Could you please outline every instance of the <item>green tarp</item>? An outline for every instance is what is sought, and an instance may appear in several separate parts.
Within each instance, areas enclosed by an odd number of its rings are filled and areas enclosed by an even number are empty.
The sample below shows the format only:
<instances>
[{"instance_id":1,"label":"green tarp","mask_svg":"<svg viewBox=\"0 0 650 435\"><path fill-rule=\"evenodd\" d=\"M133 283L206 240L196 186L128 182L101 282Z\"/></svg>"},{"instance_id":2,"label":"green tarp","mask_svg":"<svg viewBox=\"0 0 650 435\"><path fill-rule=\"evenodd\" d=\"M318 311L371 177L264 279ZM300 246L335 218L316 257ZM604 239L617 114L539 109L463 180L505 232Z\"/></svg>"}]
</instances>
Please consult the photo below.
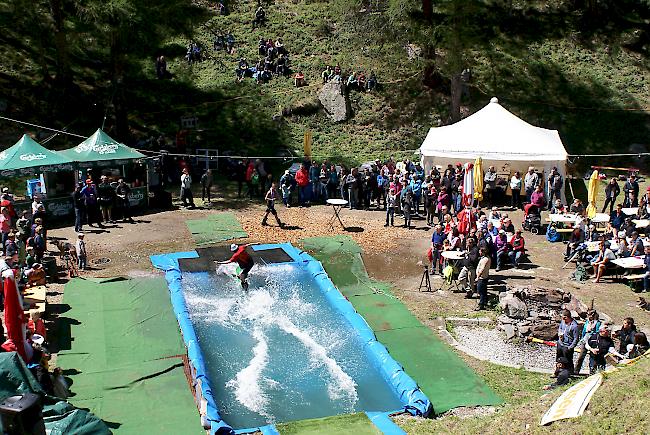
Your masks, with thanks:
<instances>
[{"instance_id":1,"label":"green tarp","mask_svg":"<svg viewBox=\"0 0 650 435\"><path fill-rule=\"evenodd\" d=\"M334 283L374 330L377 338L389 351L393 357L417 383L430 400L437 415L459 406L493 405L501 403L501 399L449 347L440 341L436 334L418 320L399 299L393 295L388 284L371 280L368 276L362 261L360 248L349 236L336 236L304 239L302 243L304 249L321 262Z\"/></svg>"},{"instance_id":2,"label":"green tarp","mask_svg":"<svg viewBox=\"0 0 650 435\"><path fill-rule=\"evenodd\" d=\"M203 247L223 241L228 240L248 237L248 235L243 229L233 213L225 212L214 213L203 219L186 220L186 224L194 239L197 247Z\"/></svg>"},{"instance_id":3,"label":"green tarp","mask_svg":"<svg viewBox=\"0 0 650 435\"><path fill-rule=\"evenodd\" d=\"M123 164L131 160L145 158L143 154L125 145L118 142L113 139L99 128L95 133L80 144L73 148L61 151L61 153L72 161L77 163L77 166L82 167L102 166L112 164Z\"/></svg>"},{"instance_id":4,"label":"green tarp","mask_svg":"<svg viewBox=\"0 0 650 435\"><path fill-rule=\"evenodd\" d=\"M347 435L351 434L358 435L378 435L382 433L368 418L365 414L361 413L353 414L305 420L281 424L276 424L276 428L281 435L318 435L322 434L335 435Z\"/></svg>"},{"instance_id":5,"label":"green tarp","mask_svg":"<svg viewBox=\"0 0 650 435\"><path fill-rule=\"evenodd\" d=\"M185 353L177 322L172 310L165 280L161 278L141 279L113 279L106 280L74 279L65 286L64 301L71 308L60 321L62 331L58 364L65 368L73 369L71 390L75 395L69 400L77 406L88 408L105 421L116 433L135 434L149 433L164 434L203 434L198 413L184 373L182 357Z\"/></svg>"},{"instance_id":6,"label":"green tarp","mask_svg":"<svg viewBox=\"0 0 650 435\"><path fill-rule=\"evenodd\" d=\"M99 435L110 434L110 430L103 421L87 411L75 408L67 402L61 401L55 397L45 395L37 381L25 365L22 359L14 352L0 354L0 402L11 396L33 393L41 395L42 399L44 421L47 433L53 435L73 434L80 435ZM0 433L4 433L1 422L0 423Z\"/></svg>"},{"instance_id":7,"label":"green tarp","mask_svg":"<svg viewBox=\"0 0 650 435\"><path fill-rule=\"evenodd\" d=\"M72 160L62 153L48 150L28 136L24 134L21 139L11 147L5 150L0 152L0 173L2 176L23 175L58 170L73 170Z\"/></svg>"}]
</instances>

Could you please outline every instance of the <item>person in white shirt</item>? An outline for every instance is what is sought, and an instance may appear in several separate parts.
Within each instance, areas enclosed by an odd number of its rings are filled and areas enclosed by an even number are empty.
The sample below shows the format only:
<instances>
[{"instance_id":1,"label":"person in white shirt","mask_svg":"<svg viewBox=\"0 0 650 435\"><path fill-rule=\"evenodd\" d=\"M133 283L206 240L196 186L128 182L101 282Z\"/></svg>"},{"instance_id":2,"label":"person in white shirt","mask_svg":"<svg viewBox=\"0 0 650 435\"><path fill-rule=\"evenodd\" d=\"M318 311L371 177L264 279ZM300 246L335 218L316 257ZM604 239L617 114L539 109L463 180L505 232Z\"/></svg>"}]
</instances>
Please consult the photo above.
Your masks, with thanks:
<instances>
[{"instance_id":1,"label":"person in white shirt","mask_svg":"<svg viewBox=\"0 0 650 435\"><path fill-rule=\"evenodd\" d=\"M180 195L182 203L183 201L183 206L187 207L189 202L189 208L196 208L193 200L193 196L191 188L192 179L188 169L184 167L183 172L181 179L181 190Z\"/></svg>"},{"instance_id":2,"label":"person in white shirt","mask_svg":"<svg viewBox=\"0 0 650 435\"><path fill-rule=\"evenodd\" d=\"M511 194L512 194L511 199L511 207L521 208L521 201L520 197L522 185L522 180L520 172L517 170L511 178L510 182Z\"/></svg>"},{"instance_id":3,"label":"person in white shirt","mask_svg":"<svg viewBox=\"0 0 650 435\"><path fill-rule=\"evenodd\" d=\"M524 178L524 187L526 194L528 202L531 202L531 197L536 188L539 184L539 175L535 172L535 168L531 166L526 174Z\"/></svg>"},{"instance_id":4,"label":"person in white shirt","mask_svg":"<svg viewBox=\"0 0 650 435\"><path fill-rule=\"evenodd\" d=\"M599 246L599 252L597 256L591 263L594 269L595 279L592 281L595 283L599 283L601 278L605 273L606 269L610 268L615 265L611 262L617 258L610 248L608 242L606 245L605 241L600 241Z\"/></svg>"}]
</instances>

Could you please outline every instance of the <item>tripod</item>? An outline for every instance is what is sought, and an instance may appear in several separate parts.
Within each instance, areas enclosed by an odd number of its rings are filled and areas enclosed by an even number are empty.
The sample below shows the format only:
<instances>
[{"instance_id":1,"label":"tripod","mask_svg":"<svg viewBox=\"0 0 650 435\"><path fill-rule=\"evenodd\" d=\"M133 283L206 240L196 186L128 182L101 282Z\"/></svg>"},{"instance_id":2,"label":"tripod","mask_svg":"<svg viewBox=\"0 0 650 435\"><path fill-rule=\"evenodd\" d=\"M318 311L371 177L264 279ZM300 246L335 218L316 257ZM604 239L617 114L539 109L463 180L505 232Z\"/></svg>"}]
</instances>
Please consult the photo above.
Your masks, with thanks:
<instances>
[{"instance_id":1,"label":"tripod","mask_svg":"<svg viewBox=\"0 0 650 435\"><path fill-rule=\"evenodd\" d=\"M419 291L423 289L424 287L425 291L432 292L430 277L429 274L429 266L424 264L423 269L423 274L421 280L420 285L418 289Z\"/></svg>"}]
</instances>

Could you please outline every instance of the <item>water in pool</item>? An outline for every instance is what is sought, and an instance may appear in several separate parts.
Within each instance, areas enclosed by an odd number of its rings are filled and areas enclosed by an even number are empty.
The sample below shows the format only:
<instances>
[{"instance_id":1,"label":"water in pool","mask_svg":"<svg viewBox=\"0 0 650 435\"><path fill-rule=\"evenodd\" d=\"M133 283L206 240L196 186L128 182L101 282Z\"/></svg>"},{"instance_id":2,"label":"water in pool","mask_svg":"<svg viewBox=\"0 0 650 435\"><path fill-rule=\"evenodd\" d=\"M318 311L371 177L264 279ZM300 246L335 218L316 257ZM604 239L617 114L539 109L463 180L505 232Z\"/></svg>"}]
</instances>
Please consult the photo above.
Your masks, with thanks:
<instances>
[{"instance_id":1,"label":"water in pool","mask_svg":"<svg viewBox=\"0 0 650 435\"><path fill-rule=\"evenodd\" d=\"M309 275L295 264L286 263L254 268L249 276L250 290L245 294L236 279L221 273L183 273L183 290L204 358L213 393L223 419L234 428L254 427L259 425L362 411L389 411L400 409L402 405L392 387L384 381L356 332L339 312L329 304Z\"/></svg>"}]
</instances>

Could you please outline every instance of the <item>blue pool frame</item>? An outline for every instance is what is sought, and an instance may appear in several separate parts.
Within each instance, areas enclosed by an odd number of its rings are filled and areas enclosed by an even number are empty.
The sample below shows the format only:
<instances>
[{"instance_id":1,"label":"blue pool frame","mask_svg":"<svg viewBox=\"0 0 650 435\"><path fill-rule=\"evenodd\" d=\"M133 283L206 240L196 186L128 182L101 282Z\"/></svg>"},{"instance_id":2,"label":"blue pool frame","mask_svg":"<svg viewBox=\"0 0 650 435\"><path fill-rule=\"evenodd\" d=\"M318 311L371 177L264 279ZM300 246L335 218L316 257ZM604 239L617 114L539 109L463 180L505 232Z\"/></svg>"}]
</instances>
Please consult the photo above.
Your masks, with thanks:
<instances>
[{"instance_id":1,"label":"blue pool frame","mask_svg":"<svg viewBox=\"0 0 650 435\"><path fill-rule=\"evenodd\" d=\"M284 250L293 261L309 272L327 299L347 320L355 328L367 347L372 358L376 360L382 376L396 391L404 408L387 413L365 412L373 423L385 433L405 433L386 416L395 412L406 411L413 415L426 416L432 411L431 403L415 382L391 356L386 348L378 342L372 330L361 315L357 313L351 303L342 295L329 278L322 265L307 253L296 248L288 243L255 245L251 246L255 251L279 248ZM206 372L204 360L194 329L185 300L181 283L182 277L178 259L186 258L199 258L197 251L189 251L150 256L153 266L165 272L173 309L178 321L187 351L203 427L213 434L247 433L257 431L270 435L278 433L273 425L242 429L235 431L222 419L217 408Z\"/></svg>"}]
</instances>

